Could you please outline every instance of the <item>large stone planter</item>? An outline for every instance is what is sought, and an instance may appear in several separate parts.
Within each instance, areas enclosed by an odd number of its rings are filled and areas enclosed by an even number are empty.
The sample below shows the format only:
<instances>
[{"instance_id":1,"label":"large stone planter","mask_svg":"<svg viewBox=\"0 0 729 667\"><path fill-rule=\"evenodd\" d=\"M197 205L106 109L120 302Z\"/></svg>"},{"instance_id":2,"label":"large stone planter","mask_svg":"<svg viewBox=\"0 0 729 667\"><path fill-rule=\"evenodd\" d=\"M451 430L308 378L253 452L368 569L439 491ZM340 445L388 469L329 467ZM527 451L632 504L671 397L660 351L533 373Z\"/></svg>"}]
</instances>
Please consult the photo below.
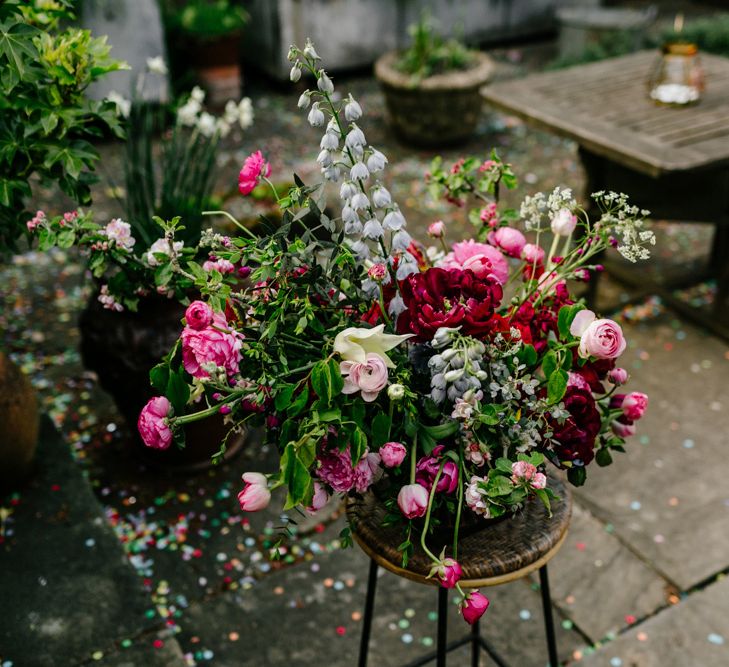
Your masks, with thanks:
<instances>
[{"instance_id":1,"label":"large stone planter","mask_svg":"<svg viewBox=\"0 0 729 667\"><path fill-rule=\"evenodd\" d=\"M379 58L375 65L375 74L384 92L390 125L400 138L410 144L427 147L439 147L460 143L467 140L473 133L478 122L482 106L480 88L488 82L493 70L493 61L483 53L477 53L476 63L470 69L435 75L418 81L395 68L399 52L392 51Z\"/></svg>"}]
</instances>

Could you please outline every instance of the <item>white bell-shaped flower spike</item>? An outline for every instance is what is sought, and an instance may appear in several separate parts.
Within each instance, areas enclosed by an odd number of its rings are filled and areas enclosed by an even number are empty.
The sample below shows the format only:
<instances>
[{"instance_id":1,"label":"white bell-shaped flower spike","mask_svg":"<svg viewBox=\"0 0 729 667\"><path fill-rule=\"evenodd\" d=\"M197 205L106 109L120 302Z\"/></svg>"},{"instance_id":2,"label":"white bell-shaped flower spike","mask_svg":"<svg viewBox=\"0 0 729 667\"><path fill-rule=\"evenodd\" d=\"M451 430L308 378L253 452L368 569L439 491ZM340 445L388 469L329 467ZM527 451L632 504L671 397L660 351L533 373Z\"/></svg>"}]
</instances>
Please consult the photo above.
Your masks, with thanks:
<instances>
[{"instance_id":1,"label":"white bell-shaped flower spike","mask_svg":"<svg viewBox=\"0 0 729 667\"><path fill-rule=\"evenodd\" d=\"M370 203L369 200L365 194L361 192L358 192L351 198L350 205L355 211L357 211L369 208Z\"/></svg>"},{"instance_id":2,"label":"white bell-shaped flower spike","mask_svg":"<svg viewBox=\"0 0 729 667\"><path fill-rule=\"evenodd\" d=\"M331 94L334 92L334 88L333 84L331 80L323 69L319 73L319 77L317 83L317 85L320 91L327 94Z\"/></svg>"},{"instance_id":3,"label":"white bell-shaped flower spike","mask_svg":"<svg viewBox=\"0 0 729 667\"><path fill-rule=\"evenodd\" d=\"M340 137L341 133L339 126L335 117L332 117L329 121L327 125L326 131L331 132Z\"/></svg>"},{"instance_id":4,"label":"white bell-shaped flower spike","mask_svg":"<svg viewBox=\"0 0 729 667\"><path fill-rule=\"evenodd\" d=\"M353 165L350 171L350 178L353 180L367 180L369 176L369 172L366 166L363 162L358 162Z\"/></svg>"},{"instance_id":5,"label":"white bell-shaped flower spike","mask_svg":"<svg viewBox=\"0 0 729 667\"><path fill-rule=\"evenodd\" d=\"M380 186L375 188L372 193L372 200L377 208L383 208L391 204L391 196L389 192L386 188Z\"/></svg>"},{"instance_id":6,"label":"white bell-shaped flower spike","mask_svg":"<svg viewBox=\"0 0 729 667\"><path fill-rule=\"evenodd\" d=\"M351 94L349 100L345 107L345 117L348 122L353 122L359 119L362 115L362 110L358 102L351 97Z\"/></svg>"},{"instance_id":7,"label":"white bell-shaped flower spike","mask_svg":"<svg viewBox=\"0 0 729 667\"><path fill-rule=\"evenodd\" d=\"M407 308L402 298L398 292L390 302L387 308L389 314L395 317L404 312Z\"/></svg>"},{"instance_id":8,"label":"white bell-shaped flower spike","mask_svg":"<svg viewBox=\"0 0 729 667\"><path fill-rule=\"evenodd\" d=\"M376 173L383 170L388 162L388 161L385 155L379 151L373 148L372 153L368 158L367 165L371 173Z\"/></svg>"},{"instance_id":9,"label":"white bell-shaped flower spike","mask_svg":"<svg viewBox=\"0 0 729 667\"><path fill-rule=\"evenodd\" d=\"M290 81L294 82L298 82L301 77L301 70L298 62L291 67L290 73Z\"/></svg>"},{"instance_id":10,"label":"white bell-shaped flower spike","mask_svg":"<svg viewBox=\"0 0 729 667\"><path fill-rule=\"evenodd\" d=\"M359 189L355 183L349 180L345 180L342 184L340 188L340 198L344 200L348 200L352 198L355 194L359 192Z\"/></svg>"},{"instance_id":11,"label":"white bell-shaped flower spike","mask_svg":"<svg viewBox=\"0 0 729 667\"><path fill-rule=\"evenodd\" d=\"M354 221L359 221L359 217L354 209L350 205L345 205L342 210L342 220L346 223Z\"/></svg>"},{"instance_id":12,"label":"white bell-shaped flower spike","mask_svg":"<svg viewBox=\"0 0 729 667\"><path fill-rule=\"evenodd\" d=\"M417 264L410 254L406 252L401 257L397 267L396 276L397 280L403 280L414 273L418 273L419 269Z\"/></svg>"},{"instance_id":13,"label":"white bell-shaped flower spike","mask_svg":"<svg viewBox=\"0 0 729 667\"><path fill-rule=\"evenodd\" d=\"M363 147L366 143L366 139L364 134L360 128L353 124L353 127L347 135L345 141L345 145L349 148L359 147Z\"/></svg>"},{"instance_id":14,"label":"white bell-shaped flower spike","mask_svg":"<svg viewBox=\"0 0 729 667\"><path fill-rule=\"evenodd\" d=\"M320 60L320 56L317 53L311 41L307 39L306 45L303 51L304 55L309 58L313 59Z\"/></svg>"},{"instance_id":15,"label":"white bell-shaped flower spike","mask_svg":"<svg viewBox=\"0 0 729 667\"><path fill-rule=\"evenodd\" d=\"M324 149L319 154L316 160L322 167L326 167L331 166L333 162L331 153L328 150Z\"/></svg>"},{"instance_id":16,"label":"white bell-shaped flower spike","mask_svg":"<svg viewBox=\"0 0 729 667\"><path fill-rule=\"evenodd\" d=\"M315 102L312 107L308 115L308 122L314 127L319 127L323 125L325 121L325 116L323 112L319 107L319 103Z\"/></svg>"},{"instance_id":17,"label":"white bell-shaped flower spike","mask_svg":"<svg viewBox=\"0 0 729 667\"><path fill-rule=\"evenodd\" d=\"M330 182L338 182L342 176L341 171L339 167L335 165L331 165L322 169L322 173L325 179Z\"/></svg>"},{"instance_id":18,"label":"white bell-shaped flower spike","mask_svg":"<svg viewBox=\"0 0 729 667\"><path fill-rule=\"evenodd\" d=\"M327 131L322 138L320 142L320 149L335 150L339 147L339 138L335 133Z\"/></svg>"},{"instance_id":19,"label":"white bell-shaped flower spike","mask_svg":"<svg viewBox=\"0 0 729 667\"><path fill-rule=\"evenodd\" d=\"M357 236L361 235L363 230L363 226L359 218L357 218L350 221L347 221L344 226L344 231L346 235L351 236Z\"/></svg>"},{"instance_id":20,"label":"white bell-shaped flower spike","mask_svg":"<svg viewBox=\"0 0 729 667\"><path fill-rule=\"evenodd\" d=\"M386 214L383 220L383 225L386 230L395 231L400 230L406 223L405 219L399 209L395 208Z\"/></svg>"},{"instance_id":21,"label":"white bell-shaped flower spike","mask_svg":"<svg viewBox=\"0 0 729 667\"><path fill-rule=\"evenodd\" d=\"M310 96L310 92L308 90L301 94L298 100L297 105L299 109L306 109L310 106L311 102Z\"/></svg>"},{"instance_id":22,"label":"white bell-shaped flower spike","mask_svg":"<svg viewBox=\"0 0 729 667\"><path fill-rule=\"evenodd\" d=\"M412 237L404 230L400 230L393 234L392 242L392 246L394 250L400 250L404 251L409 247L412 241Z\"/></svg>"},{"instance_id":23,"label":"white bell-shaped flower spike","mask_svg":"<svg viewBox=\"0 0 729 667\"><path fill-rule=\"evenodd\" d=\"M363 259L367 259L370 254L370 249L366 242L361 240L358 240L350 244L351 251L358 257Z\"/></svg>"},{"instance_id":24,"label":"white bell-shaped flower spike","mask_svg":"<svg viewBox=\"0 0 729 667\"><path fill-rule=\"evenodd\" d=\"M375 218L371 218L364 224L363 233L363 237L374 240L381 238L384 234L384 231L380 222L380 221Z\"/></svg>"}]
</instances>

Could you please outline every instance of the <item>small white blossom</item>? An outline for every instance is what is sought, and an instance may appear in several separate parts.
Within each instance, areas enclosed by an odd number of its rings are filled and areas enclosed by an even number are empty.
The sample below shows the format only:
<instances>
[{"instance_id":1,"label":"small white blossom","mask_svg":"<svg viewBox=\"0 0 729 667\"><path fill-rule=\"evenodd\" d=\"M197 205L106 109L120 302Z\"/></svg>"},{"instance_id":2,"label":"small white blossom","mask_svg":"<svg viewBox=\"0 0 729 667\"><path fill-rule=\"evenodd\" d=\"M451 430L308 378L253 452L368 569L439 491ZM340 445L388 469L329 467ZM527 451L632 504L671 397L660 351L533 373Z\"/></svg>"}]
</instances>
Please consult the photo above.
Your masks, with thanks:
<instances>
[{"instance_id":1,"label":"small white blossom","mask_svg":"<svg viewBox=\"0 0 729 667\"><path fill-rule=\"evenodd\" d=\"M373 189L372 196L372 200L374 204L378 208L383 208L390 205L392 202L391 196L388 190L381 186L379 186Z\"/></svg>"},{"instance_id":2,"label":"small white blossom","mask_svg":"<svg viewBox=\"0 0 729 667\"><path fill-rule=\"evenodd\" d=\"M405 219L399 209L395 208L386 214L383 220L383 225L386 230L395 231L400 230L406 223Z\"/></svg>"},{"instance_id":3,"label":"small white blossom","mask_svg":"<svg viewBox=\"0 0 729 667\"><path fill-rule=\"evenodd\" d=\"M116 105L118 115L124 118L128 118L131 108L131 101L116 91L110 91L106 98L108 100Z\"/></svg>"},{"instance_id":4,"label":"small white blossom","mask_svg":"<svg viewBox=\"0 0 729 667\"><path fill-rule=\"evenodd\" d=\"M350 94L349 100L345 107L344 114L345 112L345 117L348 122L352 122L358 120L362 115L362 110L358 102L353 99Z\"/></svg>"},{"instance_id":5,"label":"small white blossom","mask_svg":"<svg viewBox=\"0 0 729 667\"><path fill-rule=\"evenodd\" d=\"M327 131L323 136L320 142L320 149L335 150L339 147L339 137L335 133Z\"/></svg>"},{"instance_id":6,"label":"small white blossom","mask_svg":"<svg viewBox=\"0 0 729 667\"><path fill-rule=\"evenodd\" d=\"M394 250L405 250L409 247L412 242L412 238L407 231L401 229L394 233L392 239L392 246ZM410 256L408 252L408 256Z\"/></svg>"},{"instance_id":7,"label":"small white blossom","mask_svg":"<svg viewBox=\"0 0 729 667\"><path fill-rule=\"evenodd\" d=\"M364 134L360 128L355 125L353 127L347 135L345 140L345 144L348 148L363 147L366 143L366 139Z\"/></svg>"},{"instance_id":8,"label":"small white blossom","mask_svg":"<svg viewBox=\"0 0 729 667\"><path fill-rule=\"evenodd\" d=\"M159 56L146 58L147 67L150 72L165 76L168 74L168 69L163 56Z\"/></svg>"},{"instance_id":9,"label":"small white blossom","mask_svg":"<svg viewBox=\"0 0 729 667\"><path fill-rule=\"evenodd\" d=\"M154 267L158 266L162 263L154 256L157 254L167 255L169 257L177 257L183 246L183 241L176 241L170 248L170 242L164 237L155 241L144 256L145 261L149 266Z\"/></svg>"},{"instance_id":10,"label":"small white blossom","mask_svg":"<svg viewBox=\"0 0 729 667\"><path fill-rule=\"evenodd\" d=\"M361 192L356 192L352 197L350 202L350 206L356 211L357 211L369 208L370 203L369 200L365 194Z\"/></svg>"},{"instance_id":11,"label":"small white blossom","mask_svg":"<svg viewBox=\"0 0 729 667\"><path fill-rule=\"evenodd\" d=\"M345 180L342 184L340 188L340 195L341 199L346 200L350 199L359 192L359 188L357 186L354 182L349 180Z\"/></svg>"},{"instance_id":12,"label":"small white blossom","mask_svg":"<svg viewBox=\"0 0 729 667\"><path fill-rule=\"evenodd\" d=\"M308 122L314 127L318 127L323 125L325 121L325 116L319 107L319 103L315 102L312 106L310 111L308 115Z\"/></svg>"},{"instance_id":13,"label":"small white blossom","mask_svg":"<svg viewBox=\"0 0 729 667\"><path fill-rule=\"evenodd\" d=\"M363 230L363 226L360 220L357 218L346 222L344 226L344 231L346 235L352 236L361 234Z\"/></svg>"},{"instance_id":14,"label":"small white blossom","mask_svg":"<svg viewBox=\"0 0 729 667\"><path fill-rule=\"evenodd\" d=\"M215 134L216 128L216 118L211 114L207 112L202 112L197 120L196 127L201 134L206 137L211 137Z\"/></svg>"},{"instance_id":15,"label":"small white blossom","mask_svg":"<svg viewBox=\"0 0 729 667\"><path fill-rule=\"evenodd\" d=\"M407 308L400 294L398 292L389 303L388 308L388 312L391 316L396 317L407 309Z\"/></svg>"},{"instance_id":16,"label":"small white blossom","mask_svg":"<svg viewBox=\"0 0 729 667\"><path fill-rule=\"evenodd\" d=\"M307 39L306 45L303 51L305 56L312 59L319 60L320 58L315 49L311 41Z\"/></svg>"},{"instance_id":17,"label":"small white blossom","mask_svg":"<svg viewBox=\"0 0 729 667\"><path fill-rule=\"evenodd\" d=\"M301 77L301 72L300 65L297 61L291 68L289 77L291 81L295 83L299 81Z\"/></svg>"},{"instance_id":18,"label":"small white blossom","mask_svg":"<svg viewBox=\"0 0 729 667\"><path fill-rule=\"evenodd\" d=\"M359 180L363 181L368 179L369 175L369 172L366 166L363 162L356 162L352 167L350 171L350 178L353 180Z\"/></svg>"},{"instance_id":19,"label":"small white blossom","mask_svg":"<svg viewBox=\"0 0 729 667\"><path fill-rule=\"evenodd\" d=\"M131 233L131 225L123 220L117 218L110 221L100 233L106 236L110 241L114 241L117 247L130 251L136 242Z\"/></svg>"},{"instance_id":20,"label":"small white blossom","mask_svg":"<svg viewBox=\"0 0 729 667\"><path fill-rule=\"evenodd\" d=\"M311 102L310 95L312 94L308 90L301 94L298 100L297 105L299 109L306 109L310 106Z\"/></svg>"},{"instance_id":21,"label":"small white blossom","mask_svg":"<svg viewBox=\"0 0 729 667\"><path fill-rule=\"evenodd\" d=\"M368 157L367 164L368 168L372 173L376 173L382 171L385 167L388 161L384 154L379 151L375 149L371 149L373 153Z\"/></svg>"},{"instance_id":22,"label":"small white blossom","mask_svg":"<svg viewBox=\"0 0 729 667\"><path fill-rule=\"evenodd\" d=\"M342 176L341 171L339 167L335 165L331 165L322 169L322 173L325 179L326 180L332 182L338 182Z\"/></svg>"},{"instance_id":23,"label":"small white blossom","mask_svg":"<svg viewBox=\"0 0 729 667\"><path fill-rule=\"evenodd\" d=\"M319 77L317 83L317 85L320 91L327 94L331 94L334 92L334 88L333 84L331 80L323 69L319 73Z\"/></svg>"},{"instance_id":24,"label":"small white blossom","mask_svg":"<svg viewBox=\"0 0 729 667\"><path fill-rule=\"evenodd\" d=\"M333 162L332 155L329 150L323 149L319 154L316 160L321 166L326 167L330 166Z\"/></svg>"},{"instance_id":25,"label":"small white blossom","mask_svg":"<svg viewBox=\"0 0 729 667\"><path fill-rule=\"evenodd\" d=\"M198 115L201 110L201 104L191 96L185 104L178 108L177 113L177 123L183 126L191 127L196 125L198 121Z\"/></svg>"},{"instance_id":26,"label":"small white blossom","mask_svg":"<svg viewBox=\"0 0 729 667\"><path fill-rule=\"evenodd\" d=\"M205 93L203 89L198 86L194 86L192 90L189 98L201 105L204 101L205 97Z\"/></svg>"},{"instance_id":27,"label":"small white blossom","mask_svg":"<svg viewBox=\"0 0 729 667\"><path fill-rule=\"evenodd\" d=\"M365 223L363 231L363 237L370 239L375 240L382 237L384 235L384 231L381 223L375 218L371 218Z\"/></svg>"},{"instance_id":28,"label":"small white blossom","mask_svg":"<svg viewBox=\"0 0 729 667\"><path fill-rule=\"evenodd\" d=\"M106 309L118 312L120 312L124 310L123 306L119 303L118 303L113 295L109 294L108 285L105 284L101 287L99 296L97 297L99 302L102 303L103 307Z\"/></svg>"}]
</instances>

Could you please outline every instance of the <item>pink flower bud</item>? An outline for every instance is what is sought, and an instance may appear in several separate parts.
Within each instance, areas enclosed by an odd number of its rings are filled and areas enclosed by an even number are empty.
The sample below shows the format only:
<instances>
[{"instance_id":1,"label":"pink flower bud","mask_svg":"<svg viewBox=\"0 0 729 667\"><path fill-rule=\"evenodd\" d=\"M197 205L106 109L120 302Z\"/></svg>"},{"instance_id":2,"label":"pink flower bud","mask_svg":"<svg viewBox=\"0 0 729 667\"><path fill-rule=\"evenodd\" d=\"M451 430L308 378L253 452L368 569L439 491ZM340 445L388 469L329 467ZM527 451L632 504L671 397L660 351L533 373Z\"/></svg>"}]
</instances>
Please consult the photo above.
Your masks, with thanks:
<instances>
[{"instance_id":1,"label":"pink flower bud","mask_svg":"<svg viewBox=\"0 0 729 667\"><path fill-rule=\"evenodd\" d=\"M628 381L629 375L625 369L621 368L615 368L608 372L608 380L613 384L617 386L623 385Z\"/></svg>"},{"instance_id":2,"label":"pink flower bud","mask_svg":"<svg viewBox=\"0 0 729 667\"><path fill-rule=\"evenodd\" d=\"M474 590L467 595L461 606L461 610L464 620L471 625L475 623L481 618L488 608L490 603L488 598L482 594L478 590Z\"/></svg>"},{"instance_id":3,"label":"pink flower bud","mask_svg":"<svg viewBox=\"0 0 729 667\"><path fill-rule=\"evenodd\" d=\"M543 263L545 255L545 251L538 245L528 243L523 246L521 256L527 263L532 264L536 263L538 265Z\"/></svg>"},{"instance_id":4,"label":"pink flower bud","mask_svg":"<svg viewBox=\"0 0 729 667\"><path fill-rule=\"evenodd\" d=\"M526 244L526 239L522 233L518 230L510 227L501 227L489 233L488 238L489 243L495 246L511 257L519 258Z\"/></svg>"},{"instance_id":5,"label":"pink flower bud","mask_svg":"<svg viewBox=\"0 0 729 667\"><path fill-rule=\"evenodd\" d=\"M244 489L238 493L238 500L243 511L252 512L258 511L267 507L270 502L271 497L271 493L268 488L267 480L265 476L259 473L249 473L244 474L242 478L245 483Z\"/></svg>"},{"instance_id":6,"label":"pink flower bud","mask_svg":"<svg viewBox=\"0 0 729 667\"><path fill-rule=\"evenodd\" d=\"M247 266L243 266L239 267L238 272L239 277L243 278L247 278L252 272L251 268Z\"/></svg>"},{"instance_id":7,"label":"pink flower bud","mask_svg":"<svg viewBox=\"0 0 729 667\"><path fill-rule=\"evenodd\" d=\"M636 426L632 423L627 424L617 420L611 422L611 429L618 437L625 438L635 435L636 431Z\"/></svg>"},{"instance_id":8,"label":"pink flower bud","mask_svg":"<svg viewBox=\"0 0 729 667\"><path fill-rule=\"evenodd\" d=\"M639 392L631 392L624 397L621 407L626 418L632 421L635 421L641 418L644 414L648 405L648 397L646 394Z\"/></svg>"},{"instance_id":9,"label":"pink flower bud","mask_svg":"<svg viewBox=\"0 0 729 667\"><path fill-rule=\"evenodd\" d=\"M374 281L378 282L382 282L386 278L387 274L387 268L384 264L376 263L371 266L368 270L368 277Z\"/></svg>"},{"instance_id":10,"label":"pink flower bud","mask_svg":"<svg viewBox=\"0 0 729 667\"><path fill-rule=\"evenodd\" d=\"M430 572L429 576L437 576L444 588L454 588L462 576L462 569L459 563L455 560L451 558L445 558L433 566Z\"/></svg>"},{"instance_id":11,"label":"pink flower bud","mask_svg":"<svg viewBox=\"0 0 729 667\"><path fill-rule=\"evenodd\" d=\"M197 300L191 303L187 308L185 312L185 321L190 328L196 330L202 330L209 326L213 321L214 313L211 307L203 301Z\"/></svg>"},{"instance_id":12,"label":"pink flower bud","mask_svg":"<svg viewBox=\"0 0 729 667\"><path fill-rule=\"evenodd\" d=\"M562 236L569 236L575 229L577 222L577 218L569 209L563 208L557 212L551 222L551 228L554 234Z\"/></svg>"},{"instance_id":13,"label":"pink flower bud","mask_svg":"<svg viewBox=\"0 0 729 667\"><path fill-rule=\"evenodd\" d=\"M401 511L406 518L411 519L424 516L427 510L428 502L428 492L424 487L417 483L403 486L399 491L397 499L398 505Z\"/></svg>"},{"instance_id":14,"label":"pink flower bud","mask_svg":"<svg viewBox=\"0 0 729 667\"><path fill-rule=\"evenodd\" d=\"M435 239L439 239L444 237L445 231L445 224L441 219L432 223L428 226L427 231L428 236Z\"/></svg>"},{"instance_id":15,"label":"pink flower bud","mask_svg":"<svg viewBox=\"0 0 729 667\"><path fill-rule=\"evenodd\" d=\"M406 449L404 445L398 442L388 442L381 447L379 451L382 463L386 467L390 468L398 466L402 463L406 455Z\"/></svg>"},{"instance_id":16,"label":"pink flower bud","mask_svg":"<svg viewBox=\"0 0 729 667\"><path fill-rule=\"evenodd\" d=\"M231 413L231 408L228 404L220 406L219 411L220 414L226 415Z\"/></svg>"}]
</instances>

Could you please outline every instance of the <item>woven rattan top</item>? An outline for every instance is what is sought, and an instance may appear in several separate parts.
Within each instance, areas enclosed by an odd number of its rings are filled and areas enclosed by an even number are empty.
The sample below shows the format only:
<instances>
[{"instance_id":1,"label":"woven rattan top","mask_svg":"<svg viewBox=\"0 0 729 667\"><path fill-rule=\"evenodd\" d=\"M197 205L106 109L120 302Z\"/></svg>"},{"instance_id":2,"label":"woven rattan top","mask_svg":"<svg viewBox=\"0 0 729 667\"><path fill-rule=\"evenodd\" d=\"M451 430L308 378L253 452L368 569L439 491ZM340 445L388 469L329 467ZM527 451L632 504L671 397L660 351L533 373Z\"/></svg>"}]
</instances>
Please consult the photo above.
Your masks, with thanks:
<instances>
[{"instance_id":1,"label":"woven rattan top","mask_svg":"<svg viewBox=\"0 0 729 667\"><path fill-rule=\"evenodd\" d=\"M657 51L642 51L630 55L486 86L482 90L483 97L496 107L519 116L532 123L571 138L595 154L608 158L624 166L655 177L671 172L716 167L729 163L729 59L706 54L700 55L706 76L706 89L699 105L680 108L659 107L648 96L648 79L659 55Z\"/></svg>"},{"instance_id":2,"label":"woven rattan top","mask_svg":"<svg viewBox=\"0 0 729 667\"><path fill-rule=\"evenodd\" d=\"M469 587L496 585L520 578L547 562L557 551L565 538L571 514L572 500L568 487L555 476L549 474L549 486L561 499L552 503L553 516L549 518L543 504L536 499L530 500L522 512L515 516L496 523L485 523L484 527L460 533L458 560L463 570L462 586ZM419 582L437 584L434 579L425 579L432 563L418 545L407 569L403 571L401 555L397 548L403 540L401 527L382 528L381 524L385 514L385 507L370 493L361 498L348 499L347 513L353 528L354 537L363 550L381 566L397 574ZM439 552L441 547L429 541L428 547ZM412 539L415 543L419 540L419 536ZM452 555L450 548L446 554Z\"/></svg>"}]
</instances>

